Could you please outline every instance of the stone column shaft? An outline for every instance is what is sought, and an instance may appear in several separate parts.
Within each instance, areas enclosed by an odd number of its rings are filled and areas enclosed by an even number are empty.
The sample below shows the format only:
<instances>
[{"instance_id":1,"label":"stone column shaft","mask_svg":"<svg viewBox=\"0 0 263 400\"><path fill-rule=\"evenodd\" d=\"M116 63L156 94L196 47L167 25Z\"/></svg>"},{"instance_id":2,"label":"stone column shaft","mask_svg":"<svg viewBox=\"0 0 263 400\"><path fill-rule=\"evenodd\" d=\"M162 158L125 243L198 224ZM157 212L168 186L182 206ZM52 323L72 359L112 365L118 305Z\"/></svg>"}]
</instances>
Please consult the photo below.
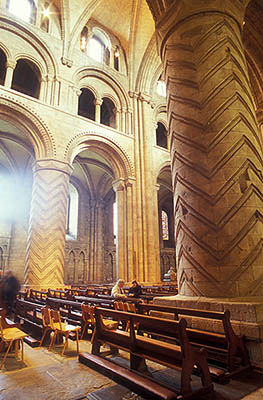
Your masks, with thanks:
<instances>
[{"instance_id":1,"label":"stone column shaft","mask_svg":"<svg viewBox=\"0 0 263 400\"><path fill-rule=\"evenodd\" d=\"M13 76L16 65L16 62L14 62L8 61L6 64L6 72L4 85L5 87L10 89L12 85Z\"/></svg>"},{"instance_id":2,"label":"stone column shaft","mask_svg":"<svg viewBox=\"0 0 263 400\"><path fill-rule=\"evenodd\" d=\"M33 167L34 176L30 217L28 243L26 260L25 279L25 285L32 287L55 287L64 285L64 268L65 246L68 191L69 180L72 169L69 164L55 160L37 160Z\"/></svg>"},{"instance_id":3,"label":"stone column shaft","mask_svg":"<svg viewBox=\"0 0 263 400\"><path fill-rule=\"evenodd\" d=\"M262 202L263 180L262 171L263 163L256 119L241 36L242 24L245 8L238 0L230 1L227 10L224 2L208 0L204 3L179 1L173 15L167 11L167 18L162 17L157 24L161 52L167 83L169 122L171 142L171 156L175 214L175 233L179 288L179 294L212 297L232 297L262 295L263 285L262 255L263 243L263 211Z\"/></svg>"},{"instance_id":4,"label":"stone column shaft","mask_svg":"<svg viewBox=\"0 0 263 400\"><path fill-rule=\"evenodd\" d=\"M117 277L125 280L126 282L128 279L127 263L126 242L126 234L125 201L125 188L123 180L121 179L113 183L113 187L116 193L117 210L117 234L116 257Z\"/></svg>"},{"instance_id":5,"label":"stone column shaft","mask_svg":"<svg viewBox=\"0 0 263 400\"><path fill-rule=\"evenodd\" d=\"M102 102L102 100L98 100L98 98L95 103L95 122L100 123L100 113Z\"/></svg>"}]
</instances>

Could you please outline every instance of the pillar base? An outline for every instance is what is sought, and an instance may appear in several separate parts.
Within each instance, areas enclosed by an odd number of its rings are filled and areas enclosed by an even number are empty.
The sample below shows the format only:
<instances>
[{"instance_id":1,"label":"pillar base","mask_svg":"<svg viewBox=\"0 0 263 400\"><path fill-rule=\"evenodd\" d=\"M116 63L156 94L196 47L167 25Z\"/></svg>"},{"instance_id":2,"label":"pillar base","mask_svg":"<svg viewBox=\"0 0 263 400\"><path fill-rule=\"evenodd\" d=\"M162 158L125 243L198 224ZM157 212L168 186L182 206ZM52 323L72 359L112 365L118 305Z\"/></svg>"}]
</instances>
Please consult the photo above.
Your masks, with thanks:
<instances>
[{"instance_id":1,"label":"pillar base","mask_svg":"<svg viewBox=\"0 0 263 400\"><path fill-rule=\"evenodd\" d=\"M252 298L216 298L190 297L179 295L175 296L154 298L154 304L173 307L193 308L202 310L221 311L229 309L233 328L237 335L245 335L248 340L247 345L252 366L261 372L263 372L263 296ZM222 322L212 320L201 320L197 318L186 317L188 327L191 327L197 329L203 329L215 332L223 332Z\"/></svg>"}]
</instances>

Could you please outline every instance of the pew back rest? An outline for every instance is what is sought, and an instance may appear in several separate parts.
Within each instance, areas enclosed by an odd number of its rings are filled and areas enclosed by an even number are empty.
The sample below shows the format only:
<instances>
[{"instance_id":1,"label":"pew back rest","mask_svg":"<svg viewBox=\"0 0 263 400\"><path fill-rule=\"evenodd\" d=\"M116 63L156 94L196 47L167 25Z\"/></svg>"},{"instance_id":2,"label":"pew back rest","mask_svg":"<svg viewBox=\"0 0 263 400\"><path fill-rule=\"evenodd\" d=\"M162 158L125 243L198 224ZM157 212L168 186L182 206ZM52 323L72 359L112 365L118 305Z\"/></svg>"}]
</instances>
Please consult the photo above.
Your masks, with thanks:
<instances>
[{"instance_id":1,"label":"pew back rest","mask_svg":"<svg viewBox=\"0 0 263 400\"><path fill-rule=\"evenodd\" d=\"M179 340L182 352L185 357L191 347L186 331L186 327L187 325L185 320L175 321L157 318L156 317L148 316L126 312L106 309L97 307L95 309L96 325L96 329L99 335L103 336L104 338L108 336L113 336L114 332L110 333L107 329L103 322L104 318L112 319L116 321L120 320L130 322L130 340L135 341L136 336L135 332L134 327L138 324L146 329L150 329L153 327L161 332L163 339L165 336L170 337L175 336L175 332ZM141 336L137 335L138 341Z\"/></svg>"}]
</instances>

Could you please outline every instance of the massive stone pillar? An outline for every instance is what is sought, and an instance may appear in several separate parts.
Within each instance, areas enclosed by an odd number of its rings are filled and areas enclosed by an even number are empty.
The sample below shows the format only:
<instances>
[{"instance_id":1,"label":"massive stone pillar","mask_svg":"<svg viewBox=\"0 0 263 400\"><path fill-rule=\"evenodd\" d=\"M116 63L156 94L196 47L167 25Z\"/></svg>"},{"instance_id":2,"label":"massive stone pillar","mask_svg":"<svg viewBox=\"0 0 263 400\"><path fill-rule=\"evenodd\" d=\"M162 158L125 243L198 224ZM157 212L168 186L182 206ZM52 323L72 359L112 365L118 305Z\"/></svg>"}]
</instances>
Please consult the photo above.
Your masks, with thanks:
<instances>
[{"instance_id":1,"label":"massive stone pillar","mask_svg":"<svg viewBox=\"0 0 263 400\"><path fill-rule=\"evenodd\" d=\"M44 159L36 161L33 167L34 176L30 217L28 242L25 275L25 285L32 287L55 287L64 285L64 264L65 248L66 226L69 180L72 170L69 164L55 160Z\"/></svg>"},{"instance_id":2,"label":"massive stone pillar","mask_svg":"<svg viewBox=\"0 0 263 400\"><path fill-rule=\"evenodd\" d=\"M263 239L262 191L263 187L262 168L263 162L256 117L253 104L244 52L241 37L245 6L239 0L227 1L216 0L196 1L161 1L147 0L155 18L160 54L163 61L167 84L172 173L174 193L175 221L175 233L178 273L179 293L188 296L219 297L232 298L262 295L263 283L262 247Z\"/></svg>"}]
</instances>

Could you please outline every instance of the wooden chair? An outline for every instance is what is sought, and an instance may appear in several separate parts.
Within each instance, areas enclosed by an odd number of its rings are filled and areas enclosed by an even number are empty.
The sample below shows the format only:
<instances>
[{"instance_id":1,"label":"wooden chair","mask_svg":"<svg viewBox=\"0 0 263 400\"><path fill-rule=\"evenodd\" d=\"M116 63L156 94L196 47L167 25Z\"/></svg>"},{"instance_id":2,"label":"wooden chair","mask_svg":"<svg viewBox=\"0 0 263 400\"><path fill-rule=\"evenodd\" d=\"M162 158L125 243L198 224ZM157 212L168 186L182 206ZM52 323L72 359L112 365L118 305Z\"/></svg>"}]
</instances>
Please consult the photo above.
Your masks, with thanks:
<instances>
[{"instance_id":1,"label":"wooden chair","mask_svg":"<svg viewBox=\"0 0 263 400\"><path fill-rule=\"evenodd\" d=\"M57 335L61 334L61 335L65 336L65 342L61 354L64 355L64 352L68 345L68 341L70 333L75 333L76 335L77 353L79 353L79 338L78 333L81 328L80 326L76 326L67 324L62 322L61 319L60 312L57 310L50 310L51 324L52 329L54 332L54 334L50 343L49 350L48 348L49 352L52 348L55 342Z\"/></svg>"},{"instance_id":2,"label":"wooden chair","mask_svg":"<svg viewBox=\"0 0 263 400\"><path fill-rule=\"evenodd\" d=\"M91 343L93 343L94 330L96 322L95 320L94 313L94 306L92 306L82 303L81 306L82 313L83 327L81 335L81 339L82 341L85 332L89 327L91 328L93 332L91 340Z\"/></svg>"},{"instance_id":3,"label":"wooden chair","mask_svg":"<svg viewBox=\"0 0 263 400\"><path fill-rule=\"evenodd\" d=\"M5 362L7 356L11 348L13 343L15 344L15 357L17 358L18 355L19 341L21 342L22 361L24 361L24 354L23 339L28 335L21 330L16 327L4 328L4 317L0 316L0 330L1 348L5 343L8 345L3 359L1 363L0 369L2 369Z\"/></svg>"},{"instance_id":4,"label":"wooden chair","mask_svg":"<svg viewBox=\"0 0 263 400\"><path fill-rule=\"evenodd\" d=\"M44 308L43 306L41 310L43 327L43 333L40 342L40 346L42 346L42 345L47 333L53 331L53 328L51 322L51 318L50 311L49 307L45 306Z\"/></svg>"},{"instance_id":5,"label":"wooden chair","mask_svg":"<svg viewBox=\"0 0 263 400\"><path fill-rule=\"evenodd\" d=\"M83 328L81 339L83 337L85 329L89 326L89 323L92 327L93 331L91 339L91 344L93 344L96 328L95 310L95 306L90 306L83 303L81 306L84 317L86 322ZM103 319L102 321L104 325L107 329L114 330L118 328L119 322L120 321L115 321L108 319Z\"/></svg>"}]
</instances>

